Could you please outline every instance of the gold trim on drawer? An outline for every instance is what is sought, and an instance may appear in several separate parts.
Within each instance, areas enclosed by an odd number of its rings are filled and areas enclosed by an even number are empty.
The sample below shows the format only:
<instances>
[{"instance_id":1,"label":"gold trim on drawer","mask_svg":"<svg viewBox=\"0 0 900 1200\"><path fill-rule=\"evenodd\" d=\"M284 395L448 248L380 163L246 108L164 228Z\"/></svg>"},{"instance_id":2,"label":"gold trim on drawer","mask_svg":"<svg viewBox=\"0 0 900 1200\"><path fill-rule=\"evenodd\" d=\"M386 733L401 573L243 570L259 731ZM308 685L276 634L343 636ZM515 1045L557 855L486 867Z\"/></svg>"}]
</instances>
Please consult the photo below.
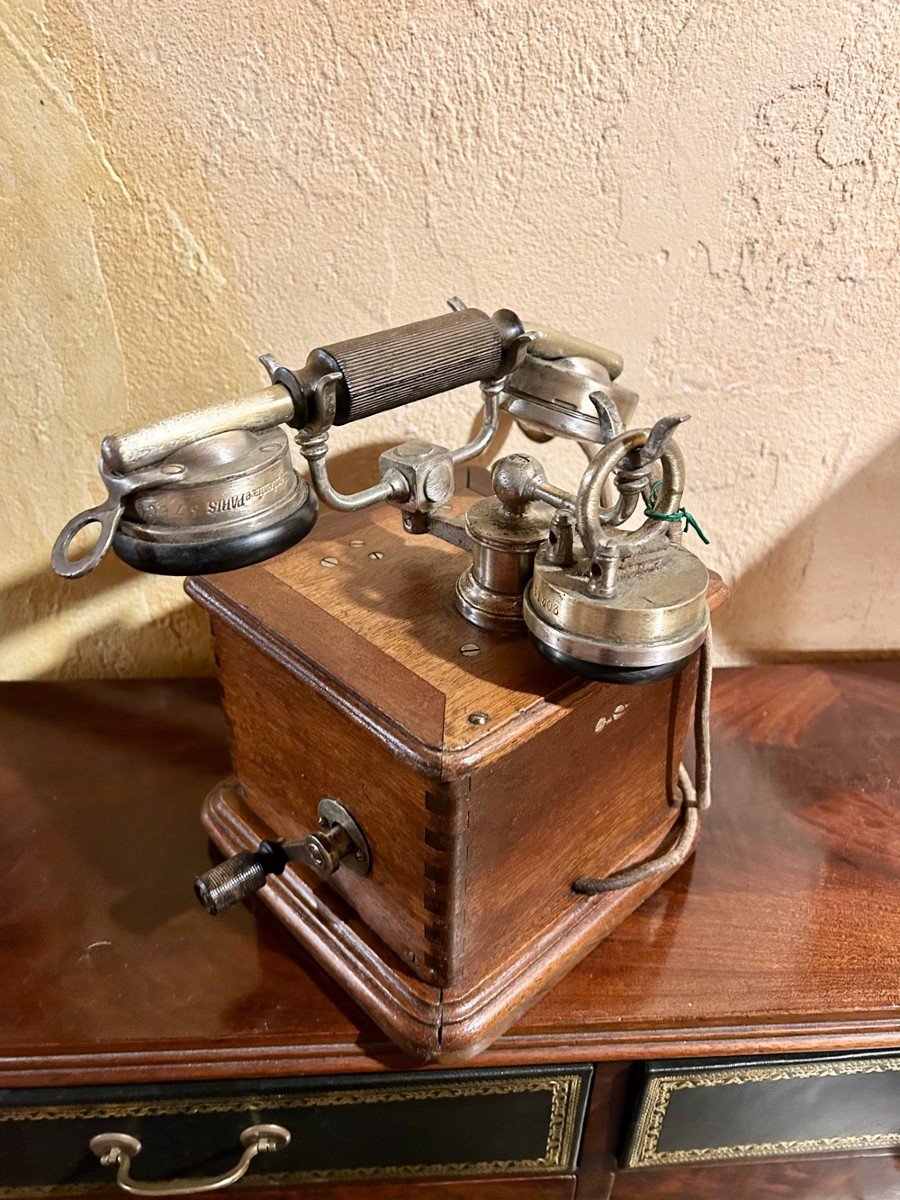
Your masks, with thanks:
<instances>
[{"instance_id":1,"label":"gold trim on drawer","mask_svg":"<svg viewBox=\"0 0 900 1200\"><path fill-rule=\"evenodd\" d=\"M551 1105L545 1152L538 1158L451 1164L446 1163L258 1174L248 1174L241 1182L241 1187L323 1183L368 1179L373 1181L441 1177L456 1178L507 1174L568 1172L574 1168L575 1142L580 1126L582 1075L566 1074L517 1078L444 1082L436 1085L334 1090L302 1095L252 1094L226 1098L184 1099L131 1105L123 1101L89 1107L62 1104L35 1108L9 1108L0 1110L0 1121L44 1121L72 1119L108 1119L165 1115L298 1109L303 1108L536 1092L551 1092ZM0 1198L94 1193L110 1189L109 1181L93 1183L6 1188L0 1187Z\"/></svg>"},{"instance_id":2,"label":"gold trim on drawer","mask_svg":"<svg viewBox=\"0 0 900 1200\"><path fill-rule=\"evenodd\" d=\"M900 1072L900 1056L869 1059L787 1063L704 1070L662 1071L651 1076L644 1095L624 1165L629 1168L662 1165L688 1164L735 1159L786 1156L841 1150L891 1149L900 1145L900 1134L849 1135L840 1137L703 1147L693 1149L661 1151L658 1147L663 1125L673 1093L683 1089L807 1078L892 1072Z\"/></svg>"}]
</instances>

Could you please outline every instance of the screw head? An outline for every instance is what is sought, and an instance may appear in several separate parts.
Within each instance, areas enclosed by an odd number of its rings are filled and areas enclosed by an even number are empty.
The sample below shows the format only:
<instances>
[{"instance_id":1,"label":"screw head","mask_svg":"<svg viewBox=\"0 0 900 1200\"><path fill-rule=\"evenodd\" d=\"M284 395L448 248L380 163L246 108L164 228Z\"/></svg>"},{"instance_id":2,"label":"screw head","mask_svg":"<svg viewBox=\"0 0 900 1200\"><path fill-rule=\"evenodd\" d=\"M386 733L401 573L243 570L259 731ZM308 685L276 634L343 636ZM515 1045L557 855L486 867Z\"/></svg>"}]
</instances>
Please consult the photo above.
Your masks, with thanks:
<instances>
[{"instance_id":1,"label":"screw head","mask_svg":"<svg viewBox=\"0 0 900 1200\"><path fill-rule=\"evenodd\" d=\"M474 726L482 726L487 724L490 719L490 715L481 711L477 711L468 714L467 721Z\"/></svg>"},{"instance_id":2,"label":"screw head","mask_svg":"<svg viewBox=\"0 0 900 1200\"><path fill-rule=\"evenodd\" d=\"M474 643L465 643L460 648L460 653L465 656L475 656L481 652L481 647Z\"/></svg>"},{"instance_id":3,"label":"screw head","mask_svg":"<svg viewBox=\"0 0 900 1200\"><path fill-rule=\"evenodd\" d=\"M376 550L369 553L368 558L375 560L380 560L384 558L384 552Z\"/></svg>"},{"instance_id":4,"label":"screw head","mask_svg":"<svg viewBox=\"0 0 900 1200\"><path fill-rule=\"evenodd\" d=\"M332 556L325 556L320 561L320 565L327 567L334 567L338 565L339 560Z\"/></svg>"},{"instance_id":5,"label":"screw head","mask_svg":"<svg viewBox=\"0 0 900 1200\"><path fill-rule=\"evenodd\" d=\"M349 543L350 547L355 548L363 547L365 545L365 541L361 539L352 539Z\"/></svg>"}]
</instances>

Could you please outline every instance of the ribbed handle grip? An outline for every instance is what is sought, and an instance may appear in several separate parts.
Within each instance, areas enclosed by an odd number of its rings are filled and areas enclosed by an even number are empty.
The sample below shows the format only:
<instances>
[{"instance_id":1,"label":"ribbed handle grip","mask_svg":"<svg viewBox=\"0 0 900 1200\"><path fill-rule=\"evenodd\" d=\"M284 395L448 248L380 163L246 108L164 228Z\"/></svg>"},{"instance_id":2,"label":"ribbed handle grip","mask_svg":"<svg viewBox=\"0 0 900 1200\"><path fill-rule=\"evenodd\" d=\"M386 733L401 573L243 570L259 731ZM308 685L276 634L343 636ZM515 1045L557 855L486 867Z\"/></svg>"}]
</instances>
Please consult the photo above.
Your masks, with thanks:
<instances>
[{"instance_id":1,"label":"ribbed handle grip","mask_svg":"<svg viewBox=\"0 0 900 1200\"><path fill-rule=\"evenodd\" d=\"M245 850L213 867L195 880L194 886L197 897L210 915L216 915L260 889L265 884L267 873L254 854Z\"/></svg>"},{"instance_id":2,"label":"ribbed handle grip","mask_svg":"<svg viewBox=\"0 0 900 1200\"><path fill-rule=\"evenodd\" d=\"M335 425L344 424L476 381L494 378L499 372L508 340L508 331L494 319L478 309L465 309L322 348L342 373L344 384L338 391Z\"/></svg>"}]
</instances>

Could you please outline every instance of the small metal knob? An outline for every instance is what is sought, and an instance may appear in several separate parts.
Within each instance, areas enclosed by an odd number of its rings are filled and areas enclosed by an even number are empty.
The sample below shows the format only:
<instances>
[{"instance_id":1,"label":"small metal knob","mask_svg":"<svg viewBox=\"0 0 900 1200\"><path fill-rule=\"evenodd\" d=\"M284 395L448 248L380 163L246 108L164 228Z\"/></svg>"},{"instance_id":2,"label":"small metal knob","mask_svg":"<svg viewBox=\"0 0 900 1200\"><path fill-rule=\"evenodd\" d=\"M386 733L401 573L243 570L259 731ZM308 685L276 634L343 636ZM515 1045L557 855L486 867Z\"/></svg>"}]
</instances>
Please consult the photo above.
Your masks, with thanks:
<instances>
[{"instance_id":1,"label":"small metal knob","mask_svg":"<svg viewBox=\"0 0 900 1200\"><path fill-rule=\"evenodd\" d=\"M312 869L321 879L328 879L341 866L357 874L366 875L371 868L371 854L365 834L344 805L330 797L323 797L317 807L319 829L309 835L300 842L285 847L285 851L290 859L300 862Z\"/></svg>"}]
</instances>

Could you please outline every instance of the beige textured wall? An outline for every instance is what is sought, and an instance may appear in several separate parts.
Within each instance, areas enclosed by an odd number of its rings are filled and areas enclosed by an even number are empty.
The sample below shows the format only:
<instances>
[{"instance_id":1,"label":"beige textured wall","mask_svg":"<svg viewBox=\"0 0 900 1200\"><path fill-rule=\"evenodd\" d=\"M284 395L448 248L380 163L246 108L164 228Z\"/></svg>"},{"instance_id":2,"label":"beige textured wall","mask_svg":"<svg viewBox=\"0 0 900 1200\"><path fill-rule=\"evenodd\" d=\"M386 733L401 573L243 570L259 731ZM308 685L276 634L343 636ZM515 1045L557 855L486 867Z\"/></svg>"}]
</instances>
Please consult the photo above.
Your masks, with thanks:
<instances>
[{"instance_id":1,"label":"beige textured wall","mask_svg":"<svg viewBox=\"0 0 900 1200\"><path fill-rule=\"evenodd\" d=\"M254 356L267 348L295 364L320 342L433 313L453 291L486 308L504 305L622 349L646 419L680 408L695 415L680 439L689 459L689 504L714 538L707 557L737 588L720 621L719 658L732 661L818 650L866 652L898 644L897 404L900 156L900 17L892 0L718 0L606 0L357 2L165 0L136 4L102 0L0 0L0 241L4 410L0 676L179 673L208 664L202 618L185 601L178 582L141 578L114 560L83 582L54 580L46 566L51 540L70 514L101 497L93 463L100 436L261 382ZM435 400L335 434L335 449L420 434L452 442L470 423ZM573 479L578 457L570 448L547 456L555 473Z\"/></svg>"}]
</instances>

